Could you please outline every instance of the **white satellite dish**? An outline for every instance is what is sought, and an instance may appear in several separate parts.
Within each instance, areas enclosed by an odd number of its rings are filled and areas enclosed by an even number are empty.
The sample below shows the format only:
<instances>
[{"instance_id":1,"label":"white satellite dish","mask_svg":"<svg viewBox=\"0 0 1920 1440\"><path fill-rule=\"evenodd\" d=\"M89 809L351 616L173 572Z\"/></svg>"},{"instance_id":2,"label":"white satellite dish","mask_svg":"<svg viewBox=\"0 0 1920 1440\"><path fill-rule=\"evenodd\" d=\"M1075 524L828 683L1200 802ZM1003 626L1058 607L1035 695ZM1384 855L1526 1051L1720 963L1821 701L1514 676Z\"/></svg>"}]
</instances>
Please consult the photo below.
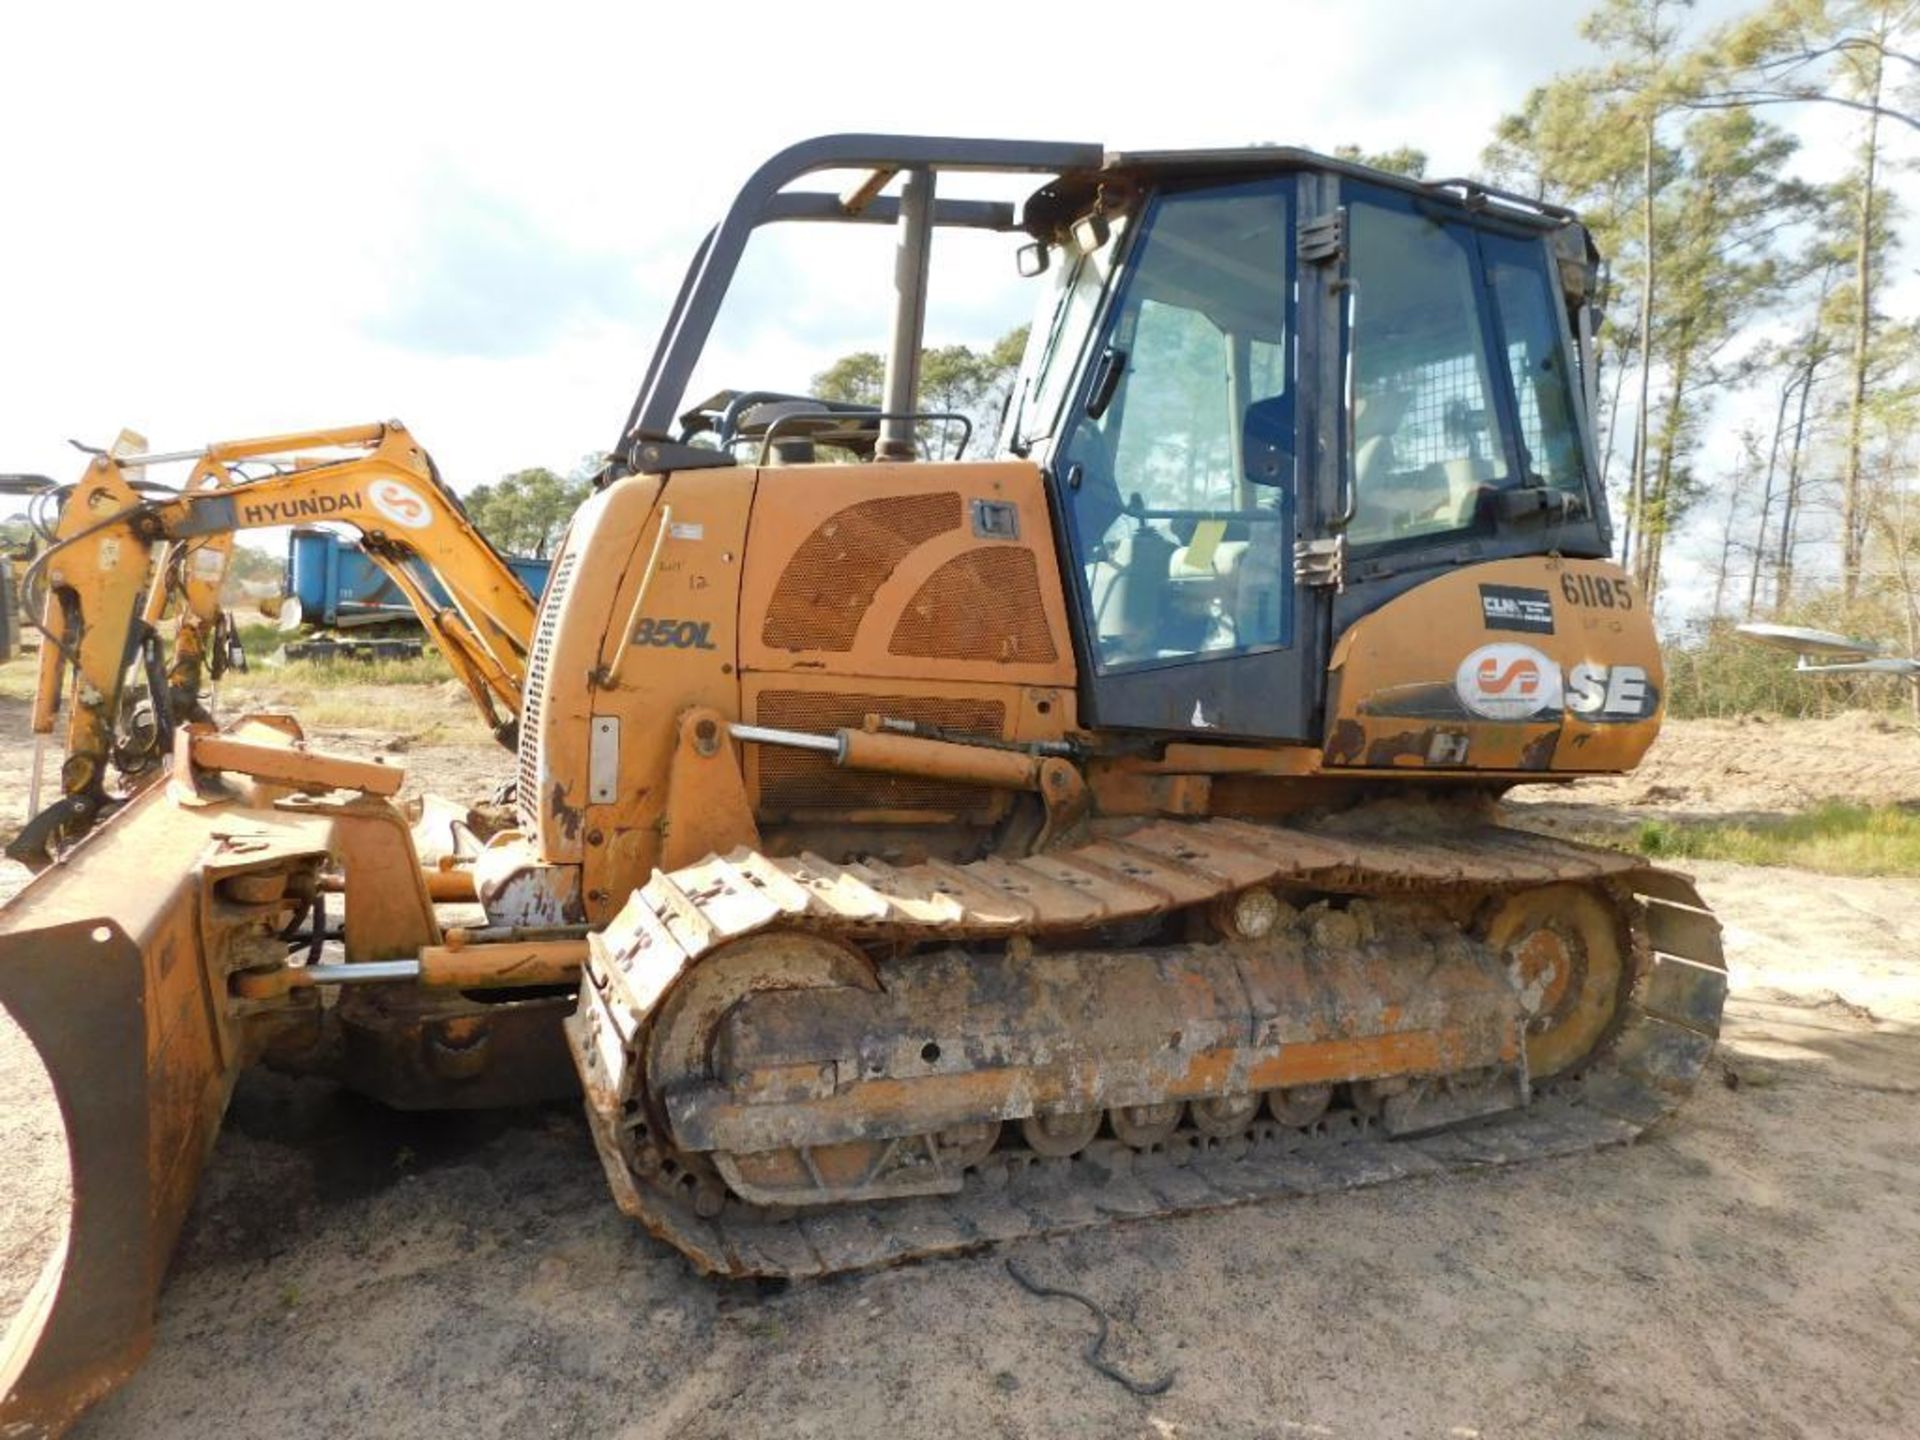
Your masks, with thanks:
<instances>
[{"instance_id":1,"label":"white satellite dish","mask_svg":"<svg viewBox=\"0 0 1920 1440\"><path fill-rule=\"evenodd\" d=\"M1889 646L1816 629L1750 621L1735 628L1744 637L1797 655L1796 671L1819 674L1893 674L1920 682L1920 659L1902 658L1889 654Z\"/></svg>"}]
</instances>

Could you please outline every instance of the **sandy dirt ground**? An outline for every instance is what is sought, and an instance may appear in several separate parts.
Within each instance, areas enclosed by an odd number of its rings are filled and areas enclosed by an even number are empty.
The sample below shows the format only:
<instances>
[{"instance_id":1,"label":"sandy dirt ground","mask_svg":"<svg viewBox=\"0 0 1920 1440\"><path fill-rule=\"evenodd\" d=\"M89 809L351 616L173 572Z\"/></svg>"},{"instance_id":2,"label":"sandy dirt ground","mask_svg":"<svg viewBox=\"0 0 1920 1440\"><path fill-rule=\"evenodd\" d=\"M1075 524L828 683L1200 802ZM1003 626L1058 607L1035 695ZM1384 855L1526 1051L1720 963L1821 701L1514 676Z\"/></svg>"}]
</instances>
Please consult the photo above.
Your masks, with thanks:
<instances>
[{"instance_id":1,"label":"sandy dirt ground","mask_svg":"<svg viewBox=\"0 0 1920 1440\"><path fill-rule=\"evenodd\" d=\"M1920 878L1869 880L1702 864L1703 889L1726 923L1734 991L1725 1040L1690 1107L1635 1145L1607 1153L1024 1243L1011 1252L1038 1277L1086 1291L1113 1315L1112 1355L1137 1373L1176 1372L1164 1396L1136 1399L1081 1362L1092 1321L1079 1307L1017 1289L996 1253L775 1290L708 1282L617 1213L572 1106L455 1119L394 1116L314 1082L244 1076L161 1301L155 1350L144 1370L75 1429L81 1437L576 1435L643 1437L905 1436L1912 1437L1920 1427ZM1649 769L1590 798L1651 813L1773 811L1827 796L1920 801L1920 740L1845 720L1790 727L1672 726ZM31 1094L40 1078L14 1032L0 1032L0 1277L26 1275L57 1230L61 1163L36 1161L53 1134ZM409 765L472 787L476 752L409 752ZM11 803L18 719L0 711L0 803ZM1781 754L1831 765L1816 785L1769 762ZM1579 791L1552 800L1577 816L1591 801Z\"/></svg>"},{"instance_id":2,"label":"sandy dirt ground","mask_svg":"<svg viewBox=\"0 0 1920 1440\"><path fill-rule=\"evenodd\" d=\"M1759 820L1833 800L1876 805L1920 802L1920 733L1909 720L1852 712L1826 720L1788 721L1764 719L1668 721L1644 763L1626 776L1518 788L1512 797L1536 817L1545 815L1576 829L1628 828L1643 820Z\"/></svg>"}]
</instances>

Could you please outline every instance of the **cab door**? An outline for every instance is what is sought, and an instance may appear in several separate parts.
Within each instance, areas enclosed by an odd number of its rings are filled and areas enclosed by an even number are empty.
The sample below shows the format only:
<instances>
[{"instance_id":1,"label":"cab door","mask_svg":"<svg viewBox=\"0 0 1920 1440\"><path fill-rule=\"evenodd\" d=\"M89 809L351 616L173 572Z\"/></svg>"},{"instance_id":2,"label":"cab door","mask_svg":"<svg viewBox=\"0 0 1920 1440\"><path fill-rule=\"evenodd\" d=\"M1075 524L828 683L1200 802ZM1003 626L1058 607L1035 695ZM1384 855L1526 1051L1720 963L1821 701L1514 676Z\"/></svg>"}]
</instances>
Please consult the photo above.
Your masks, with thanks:
<instances>
[{"instance_id":1,"label":"cab door","mask_svg":"<svg viewBox=\"0 0 1920 1440\"><path fill-rule=\"evenodd\" d=\"M1151 197L1133 233L1051 467L1071 556L1083 672L1082 715L1099 727L1307 741L1315 736L1321 626L1316 593L1299 584L1292 558L1302 516L1294 234L1295 176L1165 189Z\"/></svg>"}]
</instances>

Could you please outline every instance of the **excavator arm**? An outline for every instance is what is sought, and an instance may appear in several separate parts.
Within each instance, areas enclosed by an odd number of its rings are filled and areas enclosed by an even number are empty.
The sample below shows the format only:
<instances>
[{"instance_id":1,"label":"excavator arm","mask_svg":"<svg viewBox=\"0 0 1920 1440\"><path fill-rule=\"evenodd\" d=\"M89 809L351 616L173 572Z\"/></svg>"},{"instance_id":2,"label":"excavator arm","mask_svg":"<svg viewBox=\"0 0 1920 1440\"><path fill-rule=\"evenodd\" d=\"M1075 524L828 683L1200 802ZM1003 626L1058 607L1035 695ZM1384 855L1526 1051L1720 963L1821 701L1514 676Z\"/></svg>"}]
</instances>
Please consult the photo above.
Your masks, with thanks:
<instances>
[{"instance_id":1,"label":"excavator arm","mask_svg":"<svg viewBox=\"0 0 1920 1440\"><path fill-rule=\"evenodd\" d=\"M513 745L536 604L514 572L476 529L423 450L397 421L381 424L218 443L185 455L137 457L145 465L188 460L194 467L186 487L160 498L135 491L116 456L97 456L62 508L52 541L25 578L29 605L45 634L32 717L35 735L53 734L68 700L59 798L33 815L7 853L29 864L45 863L55 845L83 833L116 801L107 788L128 674L137 663L145 667L160 752L174 721L191 718L220 626L219 594L237 532L324 519L358 529L368 555L395 581L502 743ZM161 654L159 624L177 598L179 622L170 659ZM435 578L449 599L439 604L424 576Z\"/></svg>"}]
</instances>

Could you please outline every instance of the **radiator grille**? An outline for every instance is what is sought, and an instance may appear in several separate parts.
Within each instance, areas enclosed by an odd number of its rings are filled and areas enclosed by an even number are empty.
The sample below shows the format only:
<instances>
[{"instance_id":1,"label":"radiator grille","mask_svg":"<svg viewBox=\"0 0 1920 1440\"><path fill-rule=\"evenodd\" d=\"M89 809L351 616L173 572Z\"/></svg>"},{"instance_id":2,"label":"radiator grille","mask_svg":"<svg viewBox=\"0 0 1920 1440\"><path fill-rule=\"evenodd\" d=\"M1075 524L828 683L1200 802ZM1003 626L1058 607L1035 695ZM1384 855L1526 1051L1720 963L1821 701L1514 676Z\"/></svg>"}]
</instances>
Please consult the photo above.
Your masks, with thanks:
<instances>
[{"instance_id":1,"label":"radiator grille","mask_svg":"<svg viewBox=\"0 0 1920 1440\"><path fill-rule=\"evenodd\" d=\"M540 751L543 741L542 715L551 662L551 654L561 612L581 552L569 548L554 565L540 607L526 669L518 741L516 798L521 824L531 833L538 834L540 807Z\"/></svg>"},{"instance_id":2,"label":"radiator grille","mask_svg":"<svg viewBox=\"0 0 1920 1440\"><path fill-rule=\"evenodd\" d=\"M767 812L781 814L808 811L842 814L850 810L927 810L987 816L997 808L997 793L981 787L908 777L868 773L838 768L823 754L762 745L758 749L760 805ZM756 721L765 726L820 732L859 726L869 712L934 725L967 734L1000 737L1004 734L1005 706L995 701L861 694L768 691L758 698Z\"/></svg>"},{"instance_id":3,"label":"radiator grille","mask_svg":"<svg viewBox=\"0 0 1920 1440\"><path fill-rule=\"evenodd\" d=\"M829 517L800 545L789 560L772 595L763 629L763 644L790 650L848 651L874 595L906 555L931 538L960 527L962 510L959 493L946 493L885 497L850 506Z\"/></svg>"},{"instance_id":4,"label":"radiator grille","mask_svg":"<svg viewBox=\"0 0 1920 1440\"><path fill-rule=\"evenodd\" d=\"M1052 662L1058 655L1044 614L1035 558L1028 549L998 546L972 550L945 563L930 576L899 618L889 648L894 655L1002 662Z\"/></svg>"}]
</instances>

